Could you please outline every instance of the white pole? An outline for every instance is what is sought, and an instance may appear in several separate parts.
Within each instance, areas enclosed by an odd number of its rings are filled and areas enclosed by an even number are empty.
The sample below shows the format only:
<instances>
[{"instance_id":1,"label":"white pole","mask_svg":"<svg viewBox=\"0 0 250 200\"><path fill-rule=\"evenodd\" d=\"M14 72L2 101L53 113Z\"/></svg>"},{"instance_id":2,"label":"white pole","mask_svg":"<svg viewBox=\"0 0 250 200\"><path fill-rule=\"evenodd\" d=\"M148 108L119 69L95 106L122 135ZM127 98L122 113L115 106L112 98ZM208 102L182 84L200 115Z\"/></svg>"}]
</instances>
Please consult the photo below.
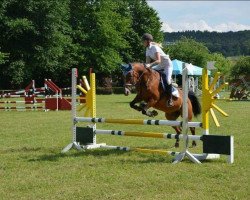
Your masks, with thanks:
<instances>
[{"instance_id":1,"label":"white pole","mask_svg":"<svg viewBox=\"0 0 250 200\"><path fill-rule=\"evenodd\" d=\"M230 155L228 157L228 163L232 164L233 162L234 164L234 136L231 136L230 139Z\"/></svg>"},{"instance_id":2,"label":"white pole","mask_svg":"<svg viewBox=\"0 0 250 200\"><path fill-rule=\"evenodd\" d=\"M187 72L187 68L186 67L183 69L182 80L183 96L183 103L182 107L183 117L182 129L182 133L184 137L184 140L186 137L186 143L185 145L187 148L188 144L187 138L188 126L188 84L189 80L188 82Z\"/></svg>"},{"instance_id":3,"label":"white pole","mask_svg":"<svg viewBox=\"0 0 250 200\"><path fill-rule=\"evenodd\" d=\"M75 121L76 115L76 90L77 74L77 70L78 69L74 68L72 70L72 94L71 92L72 98L71 105L72 123L72 143L71 143L65 147L62 151L62 153L64 153L68 151L72 148L74 147L79 150L81 150L81 149L80 145L77 144L76 139L76 124L77 122Z\"/></svg>"}]
</instances>

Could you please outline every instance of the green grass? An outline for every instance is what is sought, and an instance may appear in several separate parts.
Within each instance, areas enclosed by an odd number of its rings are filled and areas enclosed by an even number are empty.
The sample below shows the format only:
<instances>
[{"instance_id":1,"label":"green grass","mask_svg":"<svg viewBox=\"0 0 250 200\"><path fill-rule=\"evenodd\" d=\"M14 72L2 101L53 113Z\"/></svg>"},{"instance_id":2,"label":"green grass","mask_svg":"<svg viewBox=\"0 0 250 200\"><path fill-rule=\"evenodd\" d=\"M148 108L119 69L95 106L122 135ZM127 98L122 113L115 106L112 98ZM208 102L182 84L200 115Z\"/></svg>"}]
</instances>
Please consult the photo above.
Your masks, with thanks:
<instances>
[{"instance_id":1,"label":"green grass","mask_svg":"<svg viewBox=\"0 0 250 200\"><path fill-rule=\"evenodd\" d=\"M146 154L134 152L125 152L110 150L89 150L85 152L79 152L72 150L65 154L60 153L63 147L71 142L71 115L70 111L48 112L0 112L0 178L0 200L11 199L123 199L127 200L140 199L144 200L159 199L193 199L205 200L222 199L249 199L249 176L249 154L250 139L249 130L250 102L232 102L220 101L216 103L229 114L228 118L218 116L221 125L219 129L211 122L210 134L235 135L235 163L231 165L226 162L226 155L219 160L207 161L201 165L197 165L186 159L182 163L175 165L171 164L172 157L153 154ZM112 95L104 96L98 95L97 100L97 116L109 118L146 118L138 112L129 108L129 103L134 96L125 97L121 95ZM98 143L104 142L111 145L152 148L169 149L173 150L174 140L168 140L112 136L102 135L97 137ZM110 129L142 131L153 131L174 133L171 127L155 126L128 125L96 124L99 129ZM199 152L201 148L201 142L197 147L189 150L192 152ZM157 119L164 119L164 114L160 113ZM197 135L203 130L197 129ZM198 118L193 121L201 120Z\"/></svg>"}]
</instances>

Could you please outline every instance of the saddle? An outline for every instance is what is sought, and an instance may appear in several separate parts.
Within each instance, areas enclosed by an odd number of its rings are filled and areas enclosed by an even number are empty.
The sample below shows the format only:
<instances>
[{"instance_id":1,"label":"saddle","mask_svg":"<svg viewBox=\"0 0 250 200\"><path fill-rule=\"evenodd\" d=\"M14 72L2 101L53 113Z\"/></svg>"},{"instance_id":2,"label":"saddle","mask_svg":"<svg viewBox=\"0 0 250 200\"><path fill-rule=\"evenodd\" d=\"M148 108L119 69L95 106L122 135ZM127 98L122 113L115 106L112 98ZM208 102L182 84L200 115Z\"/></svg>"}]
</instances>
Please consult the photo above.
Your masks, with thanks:
<instances>
[{"instance_id":1,"label":"saddle","mask_svg":"<svg viewBox=\"0 0 250 200\"><path fill-rule=\"evenodd\" d=\"M165 93L166 91L167 93L167 87L171 87L172 95L176 97L179 97L179 93L177 88L178 86L177 84L173 84L173 83L169 85L168 84L166 80L166 76L164 72L160 70L154 70L159 73L160 77L160 84L162 87Z\"/></svg>"}]
</instances>

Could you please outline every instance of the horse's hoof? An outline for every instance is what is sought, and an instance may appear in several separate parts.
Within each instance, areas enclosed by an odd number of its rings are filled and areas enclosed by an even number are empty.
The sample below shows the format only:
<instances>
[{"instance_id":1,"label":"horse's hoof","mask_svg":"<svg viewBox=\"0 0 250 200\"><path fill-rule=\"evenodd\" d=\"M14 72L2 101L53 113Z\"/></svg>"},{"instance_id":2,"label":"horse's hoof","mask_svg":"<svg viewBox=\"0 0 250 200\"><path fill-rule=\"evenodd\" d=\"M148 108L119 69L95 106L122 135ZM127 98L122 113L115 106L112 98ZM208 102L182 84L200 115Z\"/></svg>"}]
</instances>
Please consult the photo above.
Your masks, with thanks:
<instances>
[{"instance_id":1,"label":"horse's hoof","mask_svg":"<svg viewBox=\"0 0 250 200\"><path fill-rule=\"evenodd\" d=\"M143 108L142 113L142 114L147 115L147 113Z\"/></svg>"},{"instance_id":2,"label":"horse's hoof","mask_svg":"<svg viewBox=\"0 0 250 200\"><path fill-rule=\"evenodd\" d=\"M154 114L151 112L147 114L147 116L152 117L154 117Z\"/></svg>"},{"instance_id":3,"label":"horse's hoof","mask_svg":"<svg viewBox=\"0 0 250 200\"><path fill-rule=\"evenodd\" d=\"M192 147L196 147L197 145L195 141L192 142Z\"/></svg>"},{"instance_id":4,"label":"horse's hoof","mask_svg":"<svg viewBox=\"0 0 250 200\"><path fill-rule=\"evenodd\" d=\"M158 115L158 112L154 110L153 110L151 114L152 114L152 118L153 117Z\"/></svg>"},{"instance_id":5,"label":"horse's hoof","mask_svg":"<svg viewBox=\"0 0 250 200\"><path fill-rule=\"evenodd\" d=\"M175 148L179 148L179 143L175 143Z\"/></svg>"},{"instance_id":6,"label":"horse's hoof","mask_svg":"<svg viewBox=\"0 0 250 200\"><path fill-rule=\"evenodd\" d=\"M140 107L145 108L147 104L145 102L141 102L140 105Z\"/></svg>"},{"instance_id":7,"label":"horse's hoof","mask_svg":"<svg viewBox=\"0 0 250 200\"><path fill-rule=\"evenodd\" d=\"M149 117L153 117L153 115L151 111L148 111L142 110L142 114L143 114Z\"/></svg>"}]
</instances>

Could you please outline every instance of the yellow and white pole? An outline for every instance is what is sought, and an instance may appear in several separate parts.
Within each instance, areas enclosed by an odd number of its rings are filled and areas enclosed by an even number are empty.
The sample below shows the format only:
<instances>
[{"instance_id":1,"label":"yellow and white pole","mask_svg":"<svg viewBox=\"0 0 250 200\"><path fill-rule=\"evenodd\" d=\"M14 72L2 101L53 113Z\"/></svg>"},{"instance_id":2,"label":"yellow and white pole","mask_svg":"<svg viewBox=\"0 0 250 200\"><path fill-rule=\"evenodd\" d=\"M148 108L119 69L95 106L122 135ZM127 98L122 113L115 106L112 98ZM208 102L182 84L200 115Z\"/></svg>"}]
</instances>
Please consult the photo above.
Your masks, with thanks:
<instances>
[{"instance_id":1,"label":"yellow and white pole","mask_svg":"<svg viewBox=\"0 0 250 200\"><path fill-rule=\"evenodd\" d=\"M88 93L86 100L86 104L89 105L90 115L90 116L94 118L95 116L96 118L96 86L95 77L95 73L90 73L90 86L91 86L89 91L89 95ZM93 139L93 145L96 145L96 132L95 134L96 127L96 123L94 123L92 127L93 127L94 132Z\"/></svg>"},{"instance_id":2,"label":"yellow and white pole","mask_svg":"<svg viewBox=\"0 0 250 200\"><path fill-rule=\"evenodd\" d=\"M211 103L212 100L210 96L209 88L208 81L209 83L208 76L208 70L205 68L203 68L202 73L202 123L203 133L204 135L208 135L209 133L209 110Z\"/></svg>"},{"instance_id":3,"label":"yellow and white pole","mask_svg":"<svg viewBox=\"0 0 250 200\"><path fill-rule=\"evenodd\" d=\"M82 79L85 87L88 92L90 90L90 86L86 77L87 76L82 76Z\"/></svg>"},{"instance_id":4,"label":"yellow and white pole","mask_svg":"<svg viewBox=\"0 0 250 200\"><path fill-rule=\"evenodd\" d=\"M91 86L90 91L90 95L87 99L87 101L86 103L90 102L89 103L91 104L89 104L91 108L91 117L94 117L92 118L96 117L96 86L95 77L95 73L91 73L90 76L90 82Z\"/></svg>"}]
</instances>

